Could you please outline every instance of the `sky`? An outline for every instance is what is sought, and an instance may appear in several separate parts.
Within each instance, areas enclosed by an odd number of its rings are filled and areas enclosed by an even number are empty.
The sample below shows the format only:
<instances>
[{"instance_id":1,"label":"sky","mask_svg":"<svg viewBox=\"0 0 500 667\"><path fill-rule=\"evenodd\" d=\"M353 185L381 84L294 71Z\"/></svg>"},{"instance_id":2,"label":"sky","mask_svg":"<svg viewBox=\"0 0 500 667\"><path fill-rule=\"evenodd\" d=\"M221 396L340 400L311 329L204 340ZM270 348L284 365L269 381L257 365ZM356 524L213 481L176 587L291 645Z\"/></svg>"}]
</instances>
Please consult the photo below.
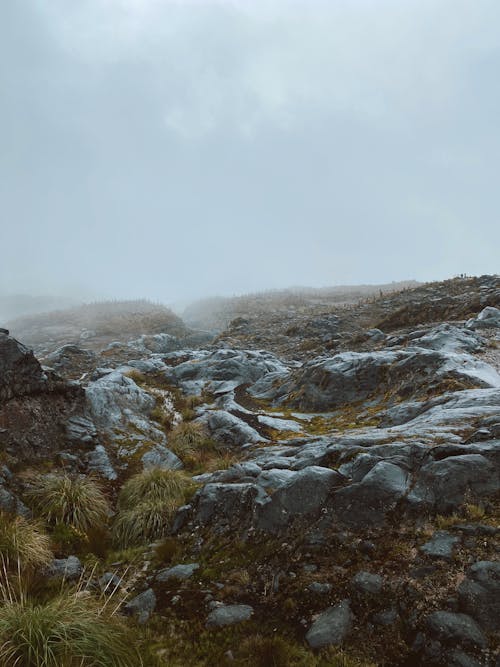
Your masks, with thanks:
<instances>
[{"instance_id":1,"label":"sky","mask_svg":"<svg viewBox=\"0 0 500 667\"><path fill-rule=\"evenodd\" d=\"M494 0L88 0L8 0L0 4L0 292L126 298L146 297L170 303L211 295L228 295L294 285L317 286L447 278L460 273L475 275L500 271L500 2Z\"/></svg>"}]
</instances>

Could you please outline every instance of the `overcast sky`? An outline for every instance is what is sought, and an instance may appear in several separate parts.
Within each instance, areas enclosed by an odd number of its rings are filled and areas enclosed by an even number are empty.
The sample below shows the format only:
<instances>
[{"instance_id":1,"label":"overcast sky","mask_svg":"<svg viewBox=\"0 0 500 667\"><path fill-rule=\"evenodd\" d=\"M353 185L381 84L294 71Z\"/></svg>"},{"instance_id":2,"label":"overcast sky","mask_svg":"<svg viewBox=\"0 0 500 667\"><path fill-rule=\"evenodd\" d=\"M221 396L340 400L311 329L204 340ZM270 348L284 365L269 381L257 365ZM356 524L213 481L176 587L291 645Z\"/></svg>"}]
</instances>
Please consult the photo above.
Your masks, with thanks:
<instances>
[{"instance_id":1,"label":"overcast sky","mask_svg":"<svg viewBox=\"0 0 500 667\"><path fill-rule=\"evenodd\" d=\"M203 0L2 0L0 10L0 291L126 297L144 296L171 302L211 294L230 294L284 286L439 279L461 273L492 273L500 271L500 2L496 0Z\"/></svg>"}]
</instances>

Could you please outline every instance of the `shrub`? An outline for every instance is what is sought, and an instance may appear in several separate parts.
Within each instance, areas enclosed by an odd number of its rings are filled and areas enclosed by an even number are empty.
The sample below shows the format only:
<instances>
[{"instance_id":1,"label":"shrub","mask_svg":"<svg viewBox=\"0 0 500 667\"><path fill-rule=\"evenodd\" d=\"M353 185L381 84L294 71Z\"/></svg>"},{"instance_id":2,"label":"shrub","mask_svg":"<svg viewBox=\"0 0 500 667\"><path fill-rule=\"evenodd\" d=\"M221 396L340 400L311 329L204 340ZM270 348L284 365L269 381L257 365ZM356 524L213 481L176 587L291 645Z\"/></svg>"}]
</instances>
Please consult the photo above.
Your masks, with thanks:
<instances>
[{"instance_id":1,"label":"shrub","mask_svg":"<svg viewBox=\"0 0 500 667\"><path fill-rule=\"evenodd\" d=\"M0 667L9 667L16 665L27 667L94 667L98 665L102 667L137 667L142 661L130 642L130 630L115 616L108 613L105 607L89 597L84 597L81 592L61 595L44 603L37 603L25 598L17 599L4 599L0 611Z\"/></svg>"},{"instance_id":2,"label":"shrub","mask_svg":"<svg viewBox=\"0 0 500 667\"><path fill-rule=\"evenodd\" d=\"M28 495L39 514L45 518L49 523L64 523L83 533L95 528L101 527L107 520L110 514L110 505L99 484L92 477L86 476L73 477L67 474L52 474L36 476L31 479L32 488L28 491Z\"/></svg>"},{"instance_id":3,"label":"shrub","mask_svg":"<svg viewBox=\"0 0 500 667\"><path fill-rule=\"evenodd\" d=\"M183 504L193 489L193 483L183 472L154 468L135 475L127 481L120 492L118 500L118 512L113 529L116 543L123 547L161 538L166 535L170 520L178 507Z\"/></svg>"},{"instance_id":4,"label":"shrub","mask_svg":"<svg viewBox=\"0 0 500 667\"><path fill-rule=\"evenodd\" d=\"M31 521L19 516L13 517L0 512L0 552L3 562L7 568L19 566L23 569L36 569L47 565L51 562L53 555L49 547L50 542L48 537L37 522Z\"/></svg>"}]
</instances>

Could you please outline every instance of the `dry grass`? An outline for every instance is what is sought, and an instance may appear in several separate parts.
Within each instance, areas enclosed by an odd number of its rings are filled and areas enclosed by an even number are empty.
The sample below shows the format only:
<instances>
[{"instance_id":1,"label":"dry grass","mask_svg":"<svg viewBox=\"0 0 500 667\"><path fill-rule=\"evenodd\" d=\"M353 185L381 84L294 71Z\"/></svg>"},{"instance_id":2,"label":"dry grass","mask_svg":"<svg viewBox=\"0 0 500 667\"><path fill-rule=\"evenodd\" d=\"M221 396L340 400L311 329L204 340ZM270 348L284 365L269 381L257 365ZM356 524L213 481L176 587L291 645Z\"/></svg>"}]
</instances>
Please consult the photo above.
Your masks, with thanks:
<instances>
[{"instance_id":1,"label":"dry grass","mask_svg":"<svg viewBox=\"0 0 500 667\"><path fill-rule=\"evenodd\" d=\"M13 517L0 512L0 554L5 567L9 569L19 567L23 570L29 569L34 570L45 567L51 562L53 555L50 549L50 540L38 522L28 520L20 516Z\"/></svg>"}]
</instances>

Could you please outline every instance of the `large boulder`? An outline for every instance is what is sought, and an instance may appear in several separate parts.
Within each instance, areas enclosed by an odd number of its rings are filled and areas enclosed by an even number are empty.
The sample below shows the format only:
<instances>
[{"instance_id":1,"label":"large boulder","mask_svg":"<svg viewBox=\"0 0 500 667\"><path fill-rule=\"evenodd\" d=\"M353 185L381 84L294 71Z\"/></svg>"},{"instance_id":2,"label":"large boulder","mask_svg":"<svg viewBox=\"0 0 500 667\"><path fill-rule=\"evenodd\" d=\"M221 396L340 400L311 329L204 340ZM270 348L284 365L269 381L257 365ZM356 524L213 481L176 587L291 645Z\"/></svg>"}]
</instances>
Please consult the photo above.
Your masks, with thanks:
<instances>
[{"instance_id":1,"label":"large boulder","mask_svg":"<svg viewBox=\"0 0 500 667\"><path fill-rule=\"evenodd\" d=\"M239 446L250 443L263 442L267 440L254 428L241 418L224 410L211 410L206 413L202 419L207 424L211 437L216 440L231 445L235 445Z\"/></svg>"},{"instance_id":2,"label":"large boulder","mask_svg":"<svg viewBox=\"0 0 500 667\"><path fill-rule=\"evenodd\" d=\"M470 329L477 329L500 328L500 309L491 306L488 306L479 313L476 318L473 318L467 321L466 326Z\"/></svg>"},{"instance_id":3,"label":"large boulder","mask_svg":"<svg viewBox=\"0 0 500 667\"><path fill-rule=\"evenodd\" d=\"M429 634L444 644L465 646L485 648L487 645L487 641L483 633L477 623L469 616L465 614L442 611L438 611L431 614L427 620L427 627Z\"/></svg>"}]
</instances>

